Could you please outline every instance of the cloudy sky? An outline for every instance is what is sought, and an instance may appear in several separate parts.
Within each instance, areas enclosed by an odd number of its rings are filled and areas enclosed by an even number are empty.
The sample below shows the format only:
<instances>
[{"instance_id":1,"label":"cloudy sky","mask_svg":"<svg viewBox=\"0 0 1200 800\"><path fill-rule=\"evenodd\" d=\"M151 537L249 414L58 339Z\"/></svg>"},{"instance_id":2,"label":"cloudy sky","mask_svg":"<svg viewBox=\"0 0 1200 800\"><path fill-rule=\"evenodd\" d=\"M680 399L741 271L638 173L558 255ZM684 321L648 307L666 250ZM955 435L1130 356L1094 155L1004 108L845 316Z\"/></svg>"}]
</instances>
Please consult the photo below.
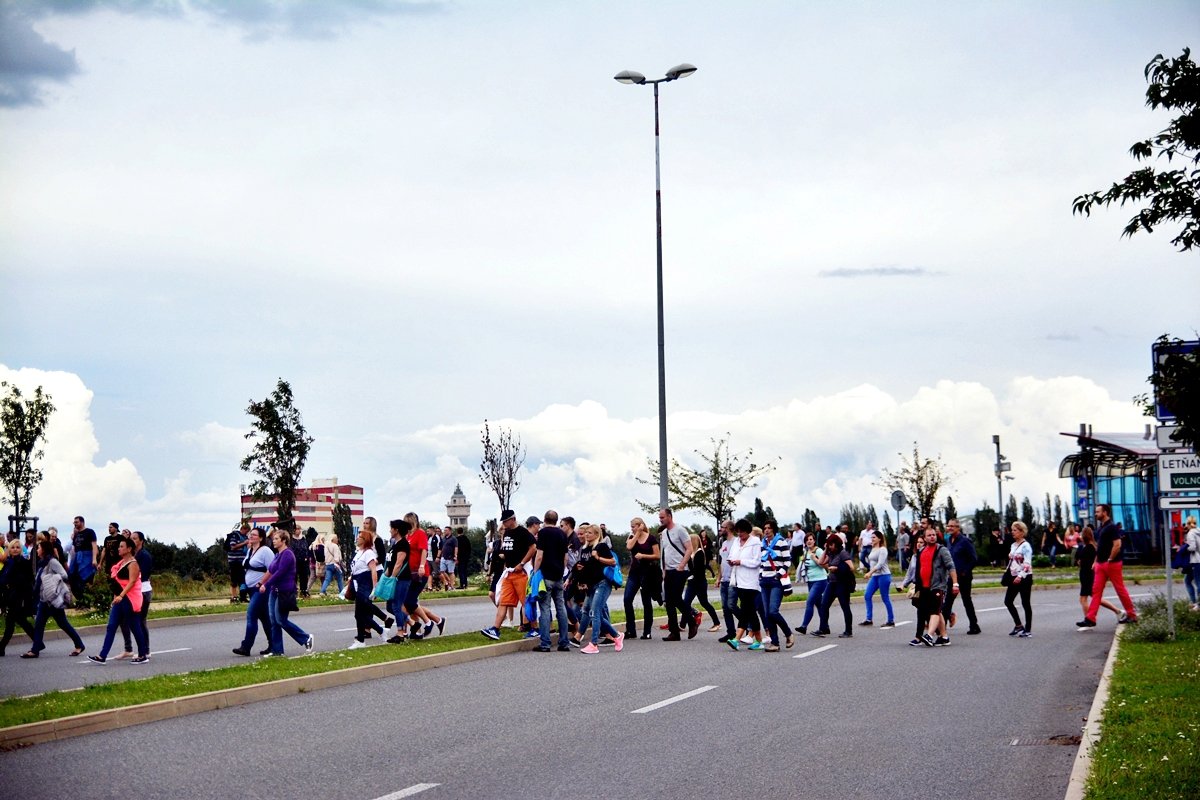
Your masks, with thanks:
<instances>
[{"instance_id":1,"label":"cloudy sky","mask_svg":"<svg viewBox=\"0 0 1200 800\"><path fill-rule=\"evenodd\" d=\"M315 442L306 474L365 486L369 514L439 516L457 481L484 518L496 505L477 477L483 419L514 426L529 448L518 513L558 510L621 527L655 491L634 482L657 447L652 101L650 89L611 80L623 68L655 76L686 60L699 72L661 90L670 451L684 459L721 434L779 466L739 507L760 495L788 521L810 507L831 520L844 501L887 503L874 479L916 440L959 473L951 491L960 510L995 500L991 435L1002 435L1016 497L1069 492L1055 471L1080 421L1102 430L1141 430L1130 397L1144 390L1151 341L1161 333L1193 337L1200 286L1196 258L1171 249L1172 230L1121 240L1129 208L1072 218L1071 199L1129 173L1128 145L1165 127L1168 116L1144 109L1144 64L1157 53L1178 55L1200 25L1195 3L631 3L152 0L0 2L0 293L6 300L0 376L25 388L45 384L57 405L34 511L61 528L74 513L130 525L167 540L211 540L236 520L247 403L287 378Z\"/></svg>"}]
</instances>

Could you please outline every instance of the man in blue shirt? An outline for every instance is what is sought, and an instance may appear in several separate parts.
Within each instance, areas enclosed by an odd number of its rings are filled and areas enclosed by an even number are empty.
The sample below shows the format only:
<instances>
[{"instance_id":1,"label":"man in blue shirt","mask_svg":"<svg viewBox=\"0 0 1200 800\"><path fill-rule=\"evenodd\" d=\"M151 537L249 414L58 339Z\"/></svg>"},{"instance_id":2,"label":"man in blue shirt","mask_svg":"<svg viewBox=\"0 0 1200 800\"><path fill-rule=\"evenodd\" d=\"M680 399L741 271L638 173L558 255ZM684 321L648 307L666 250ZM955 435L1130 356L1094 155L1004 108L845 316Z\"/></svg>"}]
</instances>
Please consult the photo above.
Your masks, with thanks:
<instances>
[{"instance_id":1,"label":"man in blue shirt","mask_svg":"<svg viewBox=\"0 0 1200 800\"><path fill-rule=\"evenodd\" d=\"M947 545L953 561L959 584L959 593L969 621L968 635L976 635L981 633L971 595L971 589L973 577L973 569L977 562L977 554L971 539L962 534L961 525L957 519L951 519L946 524L949 540ZM955 625L955 615L953 609L956 595L951 591L946 597L943 607L943 614L951 628Z\"/></svg>"}]
</instances>

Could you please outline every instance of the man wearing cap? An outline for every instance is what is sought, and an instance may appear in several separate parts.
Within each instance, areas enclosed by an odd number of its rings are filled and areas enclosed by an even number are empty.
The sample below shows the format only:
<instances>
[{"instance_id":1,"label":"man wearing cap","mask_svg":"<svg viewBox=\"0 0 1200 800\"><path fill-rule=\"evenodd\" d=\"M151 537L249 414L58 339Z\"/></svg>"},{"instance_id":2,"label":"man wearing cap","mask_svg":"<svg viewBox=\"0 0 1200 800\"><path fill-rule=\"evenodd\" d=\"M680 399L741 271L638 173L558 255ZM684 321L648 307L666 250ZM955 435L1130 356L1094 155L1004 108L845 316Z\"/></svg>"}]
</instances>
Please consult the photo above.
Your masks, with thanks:
<instances>
[{"instance_id":1,"label":"man wearing cap","mask_svg":"<svg viewBox=\"0 0 1200 800\"><path fill-rule=\"evenodd\" d=\"M536 551L536 540L527 528L517 525L515 513L509 508L502 512L500 523L502 536L500 552L504 562L504 572L497 585L497 608L494 625L481 630L482 634L497 641L500 637L499 629L509 609L522 606L528 583L528 574L524 567L534 558Z\"/></svg>"}]
</instances>

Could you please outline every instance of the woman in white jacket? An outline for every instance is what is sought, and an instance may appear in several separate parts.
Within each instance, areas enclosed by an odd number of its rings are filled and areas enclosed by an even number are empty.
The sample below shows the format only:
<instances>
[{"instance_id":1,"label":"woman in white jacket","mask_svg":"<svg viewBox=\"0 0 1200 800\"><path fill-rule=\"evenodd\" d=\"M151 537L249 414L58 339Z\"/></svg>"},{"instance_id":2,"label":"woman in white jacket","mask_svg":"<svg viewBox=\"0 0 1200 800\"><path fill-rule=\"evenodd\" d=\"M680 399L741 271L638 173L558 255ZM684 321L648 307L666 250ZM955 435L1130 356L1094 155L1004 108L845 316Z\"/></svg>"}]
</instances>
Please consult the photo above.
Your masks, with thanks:
<instances>
[{"instance_id":1,"label":"woman in white jacket","mask_svg":"<svg viewBox=\"0 0 1200 800\"><path fill-rule=\"evenodd\" d=\"M755 639L748 649L763 650L762 639L757 609L760 586L759 575L761 555L761 539L753 534L753 527L748 520L742 519L735 524L736 537L731 541L728 560L732 569L730 581L737 594L739 615L739 628L735 637L725 642L730 648L736 651L740 648L739 639L748 633Z\"/></svg>"}]
</instances>

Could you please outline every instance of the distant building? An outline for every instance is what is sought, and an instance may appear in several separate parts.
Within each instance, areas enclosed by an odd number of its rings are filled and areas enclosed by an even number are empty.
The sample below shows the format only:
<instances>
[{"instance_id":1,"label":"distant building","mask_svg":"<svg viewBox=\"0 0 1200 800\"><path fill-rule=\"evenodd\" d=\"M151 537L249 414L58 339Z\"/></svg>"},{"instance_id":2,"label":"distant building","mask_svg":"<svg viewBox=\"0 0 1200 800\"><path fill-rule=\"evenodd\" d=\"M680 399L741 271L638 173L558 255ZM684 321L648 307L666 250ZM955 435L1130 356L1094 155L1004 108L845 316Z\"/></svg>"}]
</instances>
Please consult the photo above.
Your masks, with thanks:
<instances>
[{"instance_id":1,"label":"distant building","mask_svg":"<svg viewBox=\"0 0 1200 800\"><path fill-rule=\"evenodd\" d=\"M471 505L467 500L461 488L461 484L456 484L456 488L450 500L446 505L446 511L450 521L450 526L454 528L466 528L468 525L468 521L471 509Z\"/></svg>"},{"instance_id":2,"label":"distant building","mask_svg":"<svg viewBox=\"0 0 1200 800\"><path fill-rule=\"evenodd\" d=\"M294 515L297 526L303 529L315 528L318 533L333 533L332 517L334 506L339 503L345 504L350 510L352 527L356 533L360 530L364 520L363 487L337 483L337 478L313 480L310 487L296 489ZM241 518L249 521L251 525L267 527L277 521L277 495L272 495L261 501L255 501L252 495L246 493L246 486L241 486Z\"/></svg>"}]
</instances>

